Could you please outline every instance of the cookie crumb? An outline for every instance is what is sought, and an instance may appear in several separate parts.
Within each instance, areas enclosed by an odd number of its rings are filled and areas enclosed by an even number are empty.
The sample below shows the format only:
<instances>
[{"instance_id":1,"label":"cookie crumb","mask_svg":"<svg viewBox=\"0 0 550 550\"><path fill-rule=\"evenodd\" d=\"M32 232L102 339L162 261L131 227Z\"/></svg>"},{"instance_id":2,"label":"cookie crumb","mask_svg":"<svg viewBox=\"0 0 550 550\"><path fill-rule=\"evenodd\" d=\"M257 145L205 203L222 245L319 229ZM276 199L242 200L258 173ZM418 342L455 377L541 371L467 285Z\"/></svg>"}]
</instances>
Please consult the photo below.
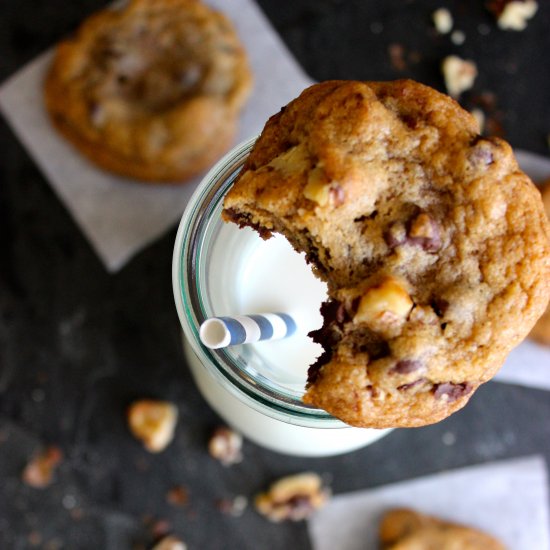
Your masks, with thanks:
<instances>
[{"instance_id":1,"label":"cookie crumb","mask_svg":"<svg viewBox=\"0 0 550 550\"><path fill-rule=\"evenodd\" d=\"M219 461L225 466L229 466L241 462L243 458L242 451L242 436L236 432L227 427L218 427L213 433L208 444L208 450L210 455Z\"/></svg>"},{"instance_id":2,"label":"cookie crumb","mask_svg":"<svg viewBox=\"0 0 550 550\"><path fill-rule=\"evenodd\" d=\"M478 124L479 128L479 133L482 134L484 130L485 124L485 116L484 112L480 109L479 108L475 108L471 110L472 117L473 115Z\"/></svg>"},{"instance_id":3,"label":"cookie crumb","mask_svg":"<svg viewBox=\"0 0 550 550\"><path fill-rule=\"evenodd\" d=\"M223 514L234 517L238 517L242 516L248 505L248 499L243 495L238 495L233 498L225 498L221 499L216 502L217 507Z\"/></svg>"},{"instance_id":4,"label":"cookie crumb","mask_svg":"<svg viewBox=\"0 0 550 550\"><path fill-rule=\"evenodd\" d=\"M404 48L401 44L397 43L391 43L388 48L388 52L390 59L390 61L394 69L398 71L402 71L406 69L406 63L404 57L405 52Z\"/></svg>"},{"instance_id":5,"label":"cookie crumb","mask_svg":"<svg viewBox=\"0 0 550 550\"><path fill-rule=\"evenodd\" d=\"M527 27L527 23L536 13L538 9L538 3L534 0L493 0L487 4L488 9L494 13L497 18L497 24L501 29L506 30L522 31Z\"/></svg>"},{"instance_id":6,"label":"cookie crumb","mask_svg":"<svg viewBox=\"0 0 550 550\"><path fill-rule=\"evenodd\" d=\"M285 520L298 521L307 519L318 509L325 505L329 497L329 490L325 488L319 475L311 472L298 474L284 477L272 484L267 492L258 494L255 498L254 504L258 512L272 522L280 522Z\"/></svg>"},{"instance_id":7,"label":"cookie crumb","mask_svg":"<svg viewBox=\"0 0 550 550\"><path fill-rule=\"evenodd\" d=\"M450 38L451 38L452 43L458 46L458 45L462 45L465 41L466 40L466 36L464 32L460 30L456 30L454 31L453 31Z\"/></svg>"},{"instance_id":8,"label":"cookie crumb","mask_svg":"<svg viewBox=\"0 0 550 550\"><path fill-rule=\"evenodd\" d=\"M435 27L438 33L442 34L446 34L450 32L453 26L453 19L451 14L449 10L445 8L439 8L432 14L432 18Z\"/></svg>"},{"instance_id":9,"label":"cookie crumb","mask_svg":"<svg viewBox=\"0 0 550 550\"><path fill-rule=\"evenodd\" d=\"M464 92L472 88L478 73L476 64L473 61L465 60L455 55L450 55L443 60L442 69L446 87L449 94L456 99Z\"/></svg>"},{"instance_id":10,"label":"cookie crumb","mask_svg":"<svg viewBox=\"0 0 550 550\"><path fill-rule=\"evenodd\" d=\"M45 488L51 484L54 474L56 468L62 459L62 452L58 447L50 446L40 453L34 456L31 460L25 467L22 474L22 481L27 485L31 487L40 489Z\"/></svg>"},{"instance_id":11,"label":"cookie crumb","mask_svg":"<svg viewBox=\"0 0 550 550\"><path fill-rule=\"evenodd\" d=\"M131 404L128 410L128 423L130 430L135 437L143 442L145 448L152 453L158 453L165 449L173 439L178 416L178 411L176 406L172 403L165 401L142 399Z\"/></svg>"},{"instance_id":12,"label":"cookie crumb","mask_svg":"<svg viewBox=\"0 0 550 550\"><path fill-rule=\"evenodd\" d=\"M166 496L166 501L170 504L177 506L183 506L187 504L189 499L189 495L187 489L180 485L178 485L169 490Z\"/></svg>"},{"instance_id":13,"label":"cookie crumb","mask_svg":"<svg viewBox=\"0 0 550 550\"><path fill-rule=\"evenodd\" d=\"M174 536L167 536L162 539L154 546L152 550L187 550L186 544L181 540Z\"/></svg>"}]
</instances>

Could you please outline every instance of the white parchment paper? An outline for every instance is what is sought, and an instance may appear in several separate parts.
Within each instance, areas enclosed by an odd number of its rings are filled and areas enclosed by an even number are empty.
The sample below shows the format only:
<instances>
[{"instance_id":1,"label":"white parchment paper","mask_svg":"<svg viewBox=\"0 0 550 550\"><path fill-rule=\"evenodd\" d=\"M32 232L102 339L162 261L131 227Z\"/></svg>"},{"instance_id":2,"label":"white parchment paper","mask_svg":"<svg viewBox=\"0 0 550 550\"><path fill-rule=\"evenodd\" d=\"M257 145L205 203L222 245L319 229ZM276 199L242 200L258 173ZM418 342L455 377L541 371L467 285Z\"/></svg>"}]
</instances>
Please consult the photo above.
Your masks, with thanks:
<instances>
[{"instance_id":1,"label":"white parchment paper","mask_svg":"<svg viewBox=\"0 0 550 550\"><path fill-rule=\"evenodd\" d=\"M16 134L25 146L90 242L109 271L117 271L137 252L165 232L179 220L190 196L202 177L198 177L182 186L151 186L126 180L97 169L73 149L52 127L43 106L42 89L43 78L52 58L51 50L33 61L8 80L0 89L0 108ZM206 0L209 4L231 17L247 50L254 73L255 83L252 95L242 115L240 129L236 144L260 132L267 118L300 93L311 81L303 72L253 0Z\"/></svg>"},{"instance_id":2,"label":"white parchment paper","mask_svg":"<svg viewBox=\"0 0 550 550\"><path fill-rule=\"evenodd\" d=\"M309 521L309 530L314 550L378 550L377 534L380 518L385 510L396 507L409 507L419 511L478 528L496 537L511 550L548 550L550 546L547 477L546 464L541 456L489 463L393 484L370 490L336 496Z\"/></svg>"}]
</instances>

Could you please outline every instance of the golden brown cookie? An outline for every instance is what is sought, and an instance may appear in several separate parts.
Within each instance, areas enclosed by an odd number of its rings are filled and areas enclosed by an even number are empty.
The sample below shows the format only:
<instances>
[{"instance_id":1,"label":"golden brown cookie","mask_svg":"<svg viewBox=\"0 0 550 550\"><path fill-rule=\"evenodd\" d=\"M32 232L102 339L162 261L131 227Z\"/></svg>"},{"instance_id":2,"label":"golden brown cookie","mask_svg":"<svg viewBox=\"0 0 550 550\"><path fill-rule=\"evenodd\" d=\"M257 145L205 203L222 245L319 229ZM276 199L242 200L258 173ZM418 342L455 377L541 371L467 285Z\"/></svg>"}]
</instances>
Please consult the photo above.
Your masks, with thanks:
<instances>
[{"instance_id":1,"label":"golden brown cookie","mask_svg":"<svg viewBox=\"0 0 550 550\"><path fill-rule=\"evenodd\" d=\"M546 345L550 345L550 303L546 310L537 322L529 335L534 340ZM540 189L545 210L548 217L550 220L550 180L547 180Z\"/></svg>"},{"instance_id":2,"label":"golden brown cookie","mask_svg":"<svg viewBox=\"0 0 550 550\"><path fill-rule=\"evenodd\" d=\"M93 162L105 169L129 177L154 182L167 181L180 183L207 168L227 150L233 141L239 112L248 96L251 85L251 76L245 52L230 21L223 15L195 0L132 0L127 7L119 10L107 9L89 17L75 35L60 44L45 82L45 103L52 120L62 134Z\"/></svg>"},{"instance_id":3,"label":"golden brown cookie","mask_svg":"<svg viewBox=\"0 0 550 550\"><path fill-rule=\"evenodd\" d=\"M505 550L504 546L494 538L478 530L461 525L448 522L407 509L395 509L387 512L381 521L379 534L382 550Z\"/></svg>"},{"instance_id":4,"label":"golden brown cookie","mask_svg":"<svg viewBox=\"0 0 550 550\"><path fill-rule=\"evenodd\" d=\"M225 199L224 219L257 228L264 237L280 231L298 251L304 251L316 274L328 283L329 300L321 308L325 324L311 335L326 350L310 368L304 402L322 408L350 425L377 428L424 425L438 421L465 405L475 389L494 375L511 349L527 335L546 306L550 289L550 231L538 190L519 168L508 144L500 139L480 137L475 119L447 96L413 81L377 82L331 81L312 86L268 121L238 178Z\"/></svg>"}]
</instances>

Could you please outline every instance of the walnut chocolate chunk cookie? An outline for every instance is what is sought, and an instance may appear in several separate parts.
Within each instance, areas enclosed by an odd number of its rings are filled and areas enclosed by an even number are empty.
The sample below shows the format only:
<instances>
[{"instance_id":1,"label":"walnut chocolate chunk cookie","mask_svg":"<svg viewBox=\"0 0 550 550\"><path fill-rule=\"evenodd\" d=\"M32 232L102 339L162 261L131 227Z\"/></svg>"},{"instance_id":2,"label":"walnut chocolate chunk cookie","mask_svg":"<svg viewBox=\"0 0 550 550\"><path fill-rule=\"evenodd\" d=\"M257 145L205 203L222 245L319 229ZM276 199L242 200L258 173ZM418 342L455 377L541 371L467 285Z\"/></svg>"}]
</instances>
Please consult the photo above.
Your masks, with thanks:
<instances>
[{"instance_id":1,"label":"walnut chocolate chunk cookie","mask_svg":"<svg viewBox=\"0 0 550 550\"><path fill-rule=\"evenodd\" d=\"M529 336L540 343L550 345L550 303L532 330ZM545 182L541 188L542 198L547 217L550 219L550 179Z\"/></svg>"},{"instance_id":2,"label":"walnut chocolate chunk cookie","mask_svg":"<svg viewBox=\"0 0 550 550\"><path fill-rule=\"evenodd\" d=\"M181 182L207 168L231 145L236 129L238 114L249 94L251 77L246 55L231 23L225 16L195 0L131 0L126 9L105 9L87 19L75 35L60 44L45 82L45 103L54 124L66 138L91 160L103 168L129 177L156 182L164 181Z\"/></svg>"},{"instance_id":3,"label":"walnut chocolate chunk cookie","mask_svg":"<svg viewBox=\"0 0 550 550\"><path fill-rule=\"evenodd\" d=\"M505 550L504 546L496 539L478 530L465 526L444 521L434 517L421 514L412 510L399 508L387 512L382 519L380 526L380 542L383 550L499 550Z\"/></svg>"},{"instance_id":4,"label":"walnut chocolate chunk cookie","mask_svg":"<svg viewBox=\"0 0 550 550\"><path fill-rule=\"evenodd\" d=\"M316 274L328 284L329 300L321 307L325 324L311 335L325 350L310 370L303 402L322 408L350 425L368 427L419 426L439 421L464 405L476 388L495 374L509 351L526 336L546 306L550 289L550 232L538 190L518 167L509 145L502 140L481 138L475 119L450 98L413 81L375 82L329 81L312 86L269 120L224 203L224 219L257 228L265 239L273 232L281 232L298 251L304 251Z\"/></svg>"}]
</instances>

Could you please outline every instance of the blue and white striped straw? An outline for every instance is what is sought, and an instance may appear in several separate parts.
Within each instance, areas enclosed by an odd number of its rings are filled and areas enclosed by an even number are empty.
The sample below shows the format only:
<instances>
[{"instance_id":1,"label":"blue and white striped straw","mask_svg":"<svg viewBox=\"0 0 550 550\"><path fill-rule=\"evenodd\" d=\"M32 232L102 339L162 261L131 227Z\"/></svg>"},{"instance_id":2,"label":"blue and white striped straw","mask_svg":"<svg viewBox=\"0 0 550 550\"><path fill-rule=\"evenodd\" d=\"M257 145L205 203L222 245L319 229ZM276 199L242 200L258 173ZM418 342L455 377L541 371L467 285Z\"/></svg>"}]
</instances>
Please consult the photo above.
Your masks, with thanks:
<instances>
[{"instance_id":1,"label":"blue and white striped straw","mask_svg":"<svg viewBox=\"0 0 550 550\"><path fill-rule=\"evenodd\" d=\"M251 315L215 317L205 320L200 327L199 334L201 341L205 346L211 349L217 349L234 345L286 338L296 332L296 324L293 318L285 313L263 313Z\"/></svg>"}]
</instances>

